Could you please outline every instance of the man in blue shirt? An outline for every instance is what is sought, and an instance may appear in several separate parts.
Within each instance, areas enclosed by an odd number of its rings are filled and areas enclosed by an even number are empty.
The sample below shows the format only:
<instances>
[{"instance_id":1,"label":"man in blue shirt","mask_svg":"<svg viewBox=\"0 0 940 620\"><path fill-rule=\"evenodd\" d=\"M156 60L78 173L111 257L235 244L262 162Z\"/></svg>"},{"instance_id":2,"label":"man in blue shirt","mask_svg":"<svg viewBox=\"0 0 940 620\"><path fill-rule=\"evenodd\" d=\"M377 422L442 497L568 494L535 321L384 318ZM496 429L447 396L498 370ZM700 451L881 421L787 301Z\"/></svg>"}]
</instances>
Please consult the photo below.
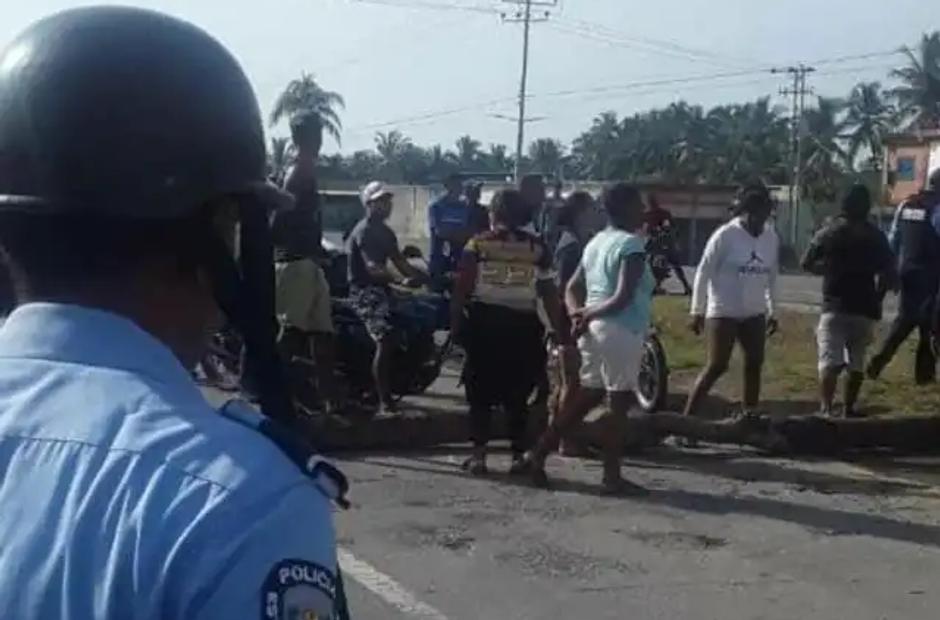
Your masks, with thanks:
<instances>
[{"instance_id":1,"label":"man in blue shirt","mask_svg":"<svg viewBox=\"0 0 940 620\"><path fill-rule=\"evenodd\" d=\"M898 272L900 276L900 290L898 314L879 349L870 362L866 373L872 378L877 378L912 331L918 328L919 338L915 360L915 382L919 384L932 383L936 377L936 357L933 351L932 342L936 299L940 285L940 169L931 172L926 188L903 202L897 209L890 236L890 243L898 258Z\"/></svg>"},{"instance_id":2,"label":"man in blue shirt","mask_svg":"<svg viewBox=\"0 0 940 620\"><path fill-rule=\"evenodd\" d=\"M261 255L267 232L263 127L251 86L231 55L207 34L184 22L139 8L101 7L66 11L35 23L0 56L0 243L13 287L15 308L0 330L0 608L8 619L132 619L329 618L342 607L330 499L340 500L346 483L338 473L252 409L232 402L219 413L210 408L188 373L203 353L207 336L220 322L216 299L249 342L258 341L251 322L266 319L239 290L264 292L267 279ZM240 225L240 267L233 260L236 225Z\"/></svg>"},{"instance_id":3,"label":"man in blue shirt","mask_svg":"<svg viewBox=\"0 0 940 620\"><path fill-rule=\"evenodd\" d=\"M471 211L468 204L462 197L463 187L460 175L452 174L444 180L445 194L429 205L430 253L430 270L432 277L439 277L449 272L455 271L464 245L474 233Z\"/></svg>"}]
</instances>

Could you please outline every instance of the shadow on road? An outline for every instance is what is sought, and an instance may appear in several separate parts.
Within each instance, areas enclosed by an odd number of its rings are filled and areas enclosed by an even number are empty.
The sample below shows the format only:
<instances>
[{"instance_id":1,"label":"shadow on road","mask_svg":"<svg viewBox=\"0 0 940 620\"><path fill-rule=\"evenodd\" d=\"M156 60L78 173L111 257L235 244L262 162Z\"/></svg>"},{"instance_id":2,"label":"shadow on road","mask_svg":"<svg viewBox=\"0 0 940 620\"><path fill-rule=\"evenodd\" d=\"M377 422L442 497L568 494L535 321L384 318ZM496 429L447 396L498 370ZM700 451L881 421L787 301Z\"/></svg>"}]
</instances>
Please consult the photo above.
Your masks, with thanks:
<instances>
[{"instance_id":1,"label":"shadow on road","mask_svg":"<svg viewBox=\"0 0 940 620\"><path fill-rule=\"evenodd\" d=\"M791 502L770 498L711 494L703 492L671 489L650 489L650 496L625 500L666 507L684 511L721 515L743 514L793 523L831 536L846 535L868 536L940 548L940 526L916 523L883 516ZM779 463L761 462L734 462L740 453L721 453L705 455L663 452L644 460L630 459L625 464L629 478L629 468L684 470L709 474L736 480L777 482L802 486L821 493L846 493L872 495L930 495L936 499L936 490L929 486L903 481L868 479L791 468ZM368 456L367 464L391 469L467 479L467 475L456 464L443 462L433 455L461 453L467 449L451 447L417 453ZM596 484L561 478L552 478L550 491L572 493L595 497L600 493ZM525 477L513 477L501 472L495 472L482 479L504 485L532 488ZM351 461L360 459L348 456Z\"/></svg>"},{"instance_id":2,"label":"shadow on road","mask_svg":"<svg viewBox=\"0 0 940 620\"><path fill-rule=\"evenodd\" d=\"M940 548L940 526L914 523L876 515L793 503L767 498L719 496L693 491L667 489L654 491L650 496L636 501L688 511L718 515L744 514L793 523L812 529L818 530L828 535L851 535L868 536Z\"/></svg>"},{"instance_id":3,"label":"shadow on road","mask_svg":"<svg viewBox=\"0 0 940 620\"><path fill-rule=\"evenodd\" d=\"M738 451L727 451L699 454L666 450L655 450L641 460L631 459L625 465L642 469L661 468L697 472L743 482L769 482L793 485L803 490L810 490L824 494L848 494L872 496L898 495L917 496L939 498L940 492L928 484L897 479L881 479L873 477L846 476L800 467L800 464L821 464L827 462L808 458L770 461L749 457Z\"/></svg>"}]
</instances>

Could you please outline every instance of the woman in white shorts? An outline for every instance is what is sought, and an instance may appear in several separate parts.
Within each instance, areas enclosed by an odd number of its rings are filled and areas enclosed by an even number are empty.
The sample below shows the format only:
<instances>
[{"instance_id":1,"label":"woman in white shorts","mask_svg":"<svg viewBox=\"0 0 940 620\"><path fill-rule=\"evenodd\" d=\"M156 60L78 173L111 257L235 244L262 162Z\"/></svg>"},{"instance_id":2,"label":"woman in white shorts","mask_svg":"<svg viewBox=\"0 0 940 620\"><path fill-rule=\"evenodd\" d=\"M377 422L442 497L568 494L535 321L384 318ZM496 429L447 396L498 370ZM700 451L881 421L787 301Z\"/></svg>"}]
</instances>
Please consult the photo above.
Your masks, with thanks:
<instances>
[{"instance_id":1,"label":"woman in white shorts","mask_svg":"<svg viewBox=\"0 0 940 620\"><path fill-rule=\"evenodd\" d=\"M645 238L642 233L644 206L640 192L635 187L620 182L605 192L604 203L610 225L587 243L579 266L568 285L566 303L581 357L580 387L566 393L559 411L526 460L533 482L540 487L548 484L544 466L547 455L557 447L559 441L580 423L589 411L598 405L607 397L610 411L606 419L611 428L604 433L603 488L606 493L641 493L643 489L623 479L621 475L621 457L627 413L635 402L635 391L645 336L648 329L654 280L646 261Z\"/></svg>"}]
</instances>

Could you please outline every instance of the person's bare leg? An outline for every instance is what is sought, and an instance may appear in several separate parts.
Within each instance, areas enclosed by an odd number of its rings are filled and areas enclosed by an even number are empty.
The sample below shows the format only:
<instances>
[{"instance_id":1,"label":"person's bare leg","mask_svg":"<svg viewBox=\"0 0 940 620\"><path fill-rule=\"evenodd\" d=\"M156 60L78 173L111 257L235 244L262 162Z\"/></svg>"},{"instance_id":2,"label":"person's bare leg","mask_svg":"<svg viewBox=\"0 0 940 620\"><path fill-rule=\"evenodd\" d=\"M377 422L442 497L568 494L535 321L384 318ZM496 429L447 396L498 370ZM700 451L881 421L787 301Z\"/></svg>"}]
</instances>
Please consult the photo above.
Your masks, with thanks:
<instances>
[{"instance_id":1,"label":"person's bare leg","mask_svg":"<svg viewBox=\"0 0 940 620\"><path fill-rule=\"evenodd\" d=\"M311 339L312 345L312 356L316 363L317 375L317 388L322 402L327 413L334 413L339 409L335 381L335 340L333 334L321 332L316 332Z\"/></svg>"},{"instance_id":2,"label":"person's bare leg","mask_svg":"<svg viewBox=\"0 0 940 620\"><path fill-rule=\"evenodd\" d=\"M607 416L603 444L603 472L602 489L605 494L623 494L636 495L644 493L645 489L624 479L621 472L621 465L623 449L626 437L627 418L631 409L636 403L634 392L609 392L608 397L609 412Z\"/></svg>"},{"instance_id":3,"label":"person's bare leg","mask_svg":"<svg viewBox=\"0 0 940 620\"><path fill-rule=\"evenodd\" d=\"M373 377L375 382L376 390L380 400L380 411L387 412L393 412L396 408L392 398L389 376L390 361L392 349L391 336L387 335L380 339L376 340L376 349L373 361Z\"/></svg>"},{"instance_id":4,"label":"person's bare leg","mask_svg":"<svg viewBox=\"0 0 940 620\"><path fill-rule=\"evenodd\" d=\"M552 417L559 415L561 404L566 399L568 394L580 387L580 379L579 375L580 359L578 352L573 350L563 355L560 366L560 381L561 385L556 405L552 410ZM577 436L577 431L582 425L578 423L570 429L568 437L560 440L559 452L565 456L576 457L585 456L589 453L587 447Z\"/></svg>"},{"instance_id":5,"label":"person's bare leg","mask_svg":"<svg viewBox=\"0 0 940 620\"><path fill-rule=\"evenodd\" d=\"M705 326L707 353L708 358L705 367L699 375L688 397L683 411L684 415L695 415L704 399L721 376L727 371L735 340L736 327L733 322L719 319L708 319Z\"/></svg>"},{"instance_id":6,"label":"person's bare leg","mask_svg":"<svg viewBox=\"0 0 940 620\"><path fill-rule=\"evenodd\" d=\"M840 370L838 367L825 367L819 369L819 385L820 413L828 416L832 414L833 408L833 404L837 387Z\"/></svg>"},{"instance_id":7,"label":"person's bare leg","mask_svg":"<svg viewBox=\"0 0 940 620\"><path fill-rule=\"evenodd\" d=\"M580 387L576 387L565 393L557 415L553 417L551 423L538 439L533 449L528 452L525 458L529 467L533 482L538 486L543 486L548 483L544 469L547 456L558 447L560 441L573 429L577 426L591 410L602 402L605 394L603 390Z\"/></svg>"},{"instance_id":8,"label":"person's bare leg","mask_svg":"<svg viewBox=\"0 0 940 620\"><path fill-rule=\"evenodd\" d=\"M738 338L744 354L743 385L743 404L746 412L752 412L758 407L760 399L762 369L764 358L766 335L766 324L763 317L746 320L741 326L738 333Z\"/></svg>"},{"instance_id":9,"label":"person's bare leg","mask_svg":"<svg viewBox=\"0 0 940 620\"><path fill-rule=\"evenodd\" d=\"M846 376L844 386L844 409L846 417L855 417L858 415L857 406L858 397L865 377L864 373L859 371L849 371Z\"/></svg>"}]
</instances>

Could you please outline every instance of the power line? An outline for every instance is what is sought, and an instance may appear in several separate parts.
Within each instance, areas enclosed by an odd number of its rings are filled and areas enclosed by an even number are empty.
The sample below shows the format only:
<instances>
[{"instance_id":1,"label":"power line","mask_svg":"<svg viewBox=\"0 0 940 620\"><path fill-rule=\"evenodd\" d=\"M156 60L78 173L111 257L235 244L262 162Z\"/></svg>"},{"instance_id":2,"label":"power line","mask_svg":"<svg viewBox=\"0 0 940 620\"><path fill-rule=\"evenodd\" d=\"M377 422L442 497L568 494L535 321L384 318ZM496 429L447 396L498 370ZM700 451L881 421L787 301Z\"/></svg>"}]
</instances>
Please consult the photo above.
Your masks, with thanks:
<instances>
[{"instance_id":1,"label":"power line","mask_svg":"<svg viewBox=\"0 0 940 620\"><path fill-rule=\"evenodd\" d=\"M445 2L439 3L428 0L354 0L354 2L362 4L368 4L398 8L410 8L453 11L461 11L481 13L492 15L498 14L498 11L492 7L477 5L462 4Z\"/></svg>"},{"instance_id":2,"label":"power line","mask_svg":"<svg viewBox=\"0 0 940 620\"><path fill-rule=\"evenodd\" d=\"M656 38L625 33L600 24L584 20L563 20L561 24L570 28L569 32L612 44L619 44L625 47L645 49L655 52L691 60L707 62L724 66L754 66L753 60L744 60L702 49L690 47L669 39ZM562 30L555 23L556 29Z\"/></svg>"},{"instance_id":3,"label":"power line","mask_svg":"<svg viewBox=\"0 0 940 620\"><path fill-rule=\"evenodd\" d=\"M707 81L761 74L766 74L766 69L755 69L709 74L705 74L630 82L605 86L561 90L534 95L530 98L548 98L626 90L631 90L638 87L657 86L676 84L686 84L692 82Z\"/></svg>"},{"instance_id":4,"label":"power line","mask_svg":"<svg viewBox=\"0 0 940 620\"><path fill-rule=\"evenodd\" d=\"M607 44L612 47L624 48L643 51L650 53L691 61L728 66L727 63L723 63L713 59L705 58L690 53L667 49L636 41L631 41L583 28L562 23L553 23L549 26L559 32Z\"/></svg>"},{"instance_id":5,"label":"power line","mask_svg":"<svg viewBox=\"0 0 940 620\"><path fill-rule=\"evenodd\" d=\"M408 124L445 117L464 112L482 109L490 106L515 100L516 96L510 96L458 107L435 111L427 112L416 115L400 118L389 121L374 123L348 129L347 131L351 133L355 133L369 130Z\"/></svg>"},{"instance_id":6,"label":"power line","mask_svg":"<svg viewBox=\"0 0 940 620\"><path fill-rule=\"evenodd\" d=\"M833 58L814 60L807 64L820 65L841 63L853 60L858 60L899 55L904 53L904 47L893 49L873 52L848 55Z\"/></svg>"},{"instance_id":7,"label":"power line","mask_svg":"<svg viewBox=\"0 0 940 620\"><path fill-rule=\"evenodd\" d=\"M425 43L417 35L433 30L436 31L449 28L458 24L465 24L466 16L457 16L459 17L438 20L419 28L412 30L411 35L405 42ZM370 51L350 55L318 69L318 74L328 73L335 70L357 64L374 56L374 51ZM374 42L375 38L375 33L371 33L353 42L353 47L360 47L369 42Z\"/></svg>"},{"instance_id":8,"label":"power line","mask_svg":"<svg viewBox=\"0 0 940 620\"><path fill-rule=\"evenodd\" d=\"M637 94L636 89L643 89L640 94L659 92L657 87L681 84L688 88L699 88L706 86L713 88L721 88L768 81L773 78L766 77L745 82L737 82L729 84L702 84L691 86L696 83L718 81L738 77L756 76L767 73L767 69L754 69L643 80L603 86L568 89L526 95L527 100L573 97L584 100L605 99L604 94L627 92ZM364 125L346 129L350 133L359 133L366 130L418 123L463 113L475 111L516 100L517 96L508 96L478 102L456 107L430 111L386 121ZM818 71L817 75L824 76L887 68L891 65L866 65L860 66ZM584 95L603 95L592 98Z\"/></svg>"}]
</instances>

